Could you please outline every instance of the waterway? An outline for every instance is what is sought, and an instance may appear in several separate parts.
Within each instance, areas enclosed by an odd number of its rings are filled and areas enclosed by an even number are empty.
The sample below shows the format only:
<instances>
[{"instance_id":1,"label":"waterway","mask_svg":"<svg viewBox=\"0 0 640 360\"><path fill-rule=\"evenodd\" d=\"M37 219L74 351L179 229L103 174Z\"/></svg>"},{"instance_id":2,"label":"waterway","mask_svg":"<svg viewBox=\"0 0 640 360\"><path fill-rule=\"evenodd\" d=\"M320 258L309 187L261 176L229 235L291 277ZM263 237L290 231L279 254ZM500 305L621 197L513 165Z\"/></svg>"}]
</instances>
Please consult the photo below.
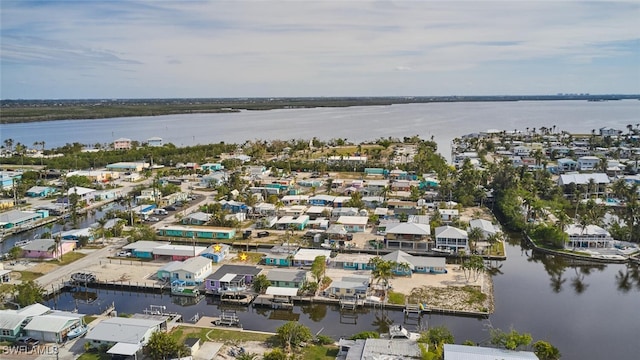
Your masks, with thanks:
<instances>
[{"instance_id":1,"label":"waterway","mask_svg":"<svg viewBox=\"0 0 640 360\"><path fill-rule=\"evenodd\" d=\"M560 348L564 359L635 359L640 348L637 337L640 332L640 320L638 309L640 302L640 274L637 267L631 268L623 265L574 266L559 258L537 255L517 244L506 245L509 259L498 264L499 268L493 271L496 311L487 319L440 315L425 315L420 320L410 319L406 323L402 311L365 308L356 313L341 313L336 306L320 304L297 305L289 311L264 308L220 306L207 297L192 305L189 299L164 295L80 288L74 293L64 293L50 300L47 305L67 310L77 309L81 313L94 313L102 311L114 302L119 313L141 312L151 304L166 306L166 311L181 313L186 321L196 315L219 316L221 309L236 309L243 327L251 330L272 331L288 320L298 321L310 327L313 333L319 332L337 339L361 331L387 331L389 325L403 323L411 330L425 329L429 326L444 325L452 331L457 341L471 340L477 343L487 343L490 327L531 333L534 339L547 340ZM411 281L408 279L396 279L392 281Z\"/></svg>"},{"instance_id":2,"label":"waterway","mask_svg":"<svg viewBox=\"0 0 640 360\"><path fill-rule=\"evenodd\" d=\"M602 127L611 127L625 131L628 124L636 124L640 119L640 101L634 100L600 102L574 101L536 101L406 104L386 106L366 106L339 108L286 109L265 111L244 111L237 113L193 114L168 115L152 117L130 117L106 119L71 120L10 124L2 124L0 134L0 144L7 138L29 146L35 142L44 141L48 149L75 142L89 145L111 143L116 139L122 137L143 142L150 137L161 137L165 142L180 146L223 142L232 143L242 143L247 140L308 139L315 137L322 140L345 138L355 143L381 138L419 135L424 139L434 138L442 154L448 158L450 154L450 143L452 139L470 133L494 129L511 131L545 127L577 133L589 133Z\"/></svg>"}]
</instances>

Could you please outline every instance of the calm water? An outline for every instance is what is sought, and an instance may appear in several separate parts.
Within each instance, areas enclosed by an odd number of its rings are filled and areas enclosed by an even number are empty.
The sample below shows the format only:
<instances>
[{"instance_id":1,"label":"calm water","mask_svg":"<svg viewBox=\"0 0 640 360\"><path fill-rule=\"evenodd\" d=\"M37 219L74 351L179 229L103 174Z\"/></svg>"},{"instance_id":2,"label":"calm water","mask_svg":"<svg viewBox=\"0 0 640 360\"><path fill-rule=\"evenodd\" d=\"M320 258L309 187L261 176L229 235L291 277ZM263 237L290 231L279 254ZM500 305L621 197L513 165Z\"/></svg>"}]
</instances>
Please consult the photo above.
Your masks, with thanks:
<instances>
[{"instance_id":1,"label":"calm water","mask_svg":"<svg viewBox=\"0 0 640 360\"><path fill-rule=\"evenodd\" d=\"M357 142L392 136L400 138L417 135L425 139L434 136L443 155L449 157L451 140L464 134L492 129L507 130L558 126L557 130L587 133L605 126L626 131L626 125L640 123L640 101L633 100L602 102L572 101L544 101L408 104L397 105L338 108L289 109L265 111L244 111L239 113L217 114L194 114L88 120L76 120L14 124L2 124L0 134L0 143L9 138L29 146L38 141L45 141L47 149L75 142L86 144L109 143L120 137L141 141L157 136L178 146L224 142L237 143L255 139L269 140L278 139L310 139L314 137L323 140L342 138Z\"/></svg>"},{"instance_id":2,"label":"calm water","mask_svg":"<svg viewBox=\"0 0 640 360\"><path fill-rule=\"evenodd\" d=\"M522 332L530 332L535 339L548 340L560 348L564 359L636 359L640 346L637 340L640 329L640 279L622 282L620 276L631 272L625 265L613 265L594 267L572 267L558 259L532 257L531 251L522 250L519 245L507 245L509 259L501 264L500 273L494 276L496 312L487 319L432 315L423 317L420 326L417 321L407 321L406 326L413 330L430 326L445 325L453 332L457 342L469 340L482 343L489 339L488 330L491 326L508 331L512 328ZM390 323L403 323L403 315L400 311L365 309L353 316L342 316L336 307L321 305L297 306L291 311L275 311L265 308L236 308L244 329L273 331L287 320L294 320L309 326L314 334L318 332L336 338L367 330L387 331ZM214 316L220 313L219 306L204 299L193 305L173 303L181 298L148 294L88 289L79 289L77 294L66 293L50 301L48 305L68 310L76 308L82 313L93 313L106 308L113 300L118 311L126 313L140 312L150 304L166 306L168 311L180 312L187 321L196 314ZM85 298L97 299L91 304L86 304Z\"/></svg>"},{"instance_id":3,"label":"calm water","mask_svg":"<svg viewBox=\"0 0 640 360\"><path fill-rule=\"evenodd\" d=\"M36 141L45 141L47 149L75 141L86 144L108 143L121 136L141 141L155 135L179 146L225 141L239 143L249 139L283 139L316 137L323 140L340 137L356 142L390 136L399 137L418 135L428 139L433 135L443 154L448 157L450 140L467 133L493 129L507 130L558 126L557 130L586 133L602 127L613 127L625 131L626 125L640 123L640 101L629 100L604 102L569 101L539 102L443 103L364 107L278 110L229 114L174 115L154 117L64 121L1 125L0 142L9 139L29 145ZM560 348L564 359L636 359L640 348L640 286L627 276L630 270L623 265L611 265L599 268L569 267L550 258L536 258L522 250L519 245L509 245L507 249L509 257L494 277L496 301L496 312L487 320L446 316L432 316L424 318L428 325L445 325L453 331L457 341L472 340L480 343L488 338L487 329L490 325L508 331L511 327L522 332L531 332L535 339L547 339ZM354 318L345 318L331 308L316 306L312 308L296 307L292 314L314 331L337 337L365 330L385 330L386 323L403 321L401 312L368 310ZM140 312L150 304L165 304L169 310L182 312L187 319L195 314L218 315L218 308L203 301L190 307L173 304L170 297L99 291L95 305L85 305L68 293L55 300L57 307L91 313L115 300L120 312ZM249 309L239 315L245 328L272 331L285 320L263 321L269 318L283 318L286 314Z\"/></svg>"}]
</instances>

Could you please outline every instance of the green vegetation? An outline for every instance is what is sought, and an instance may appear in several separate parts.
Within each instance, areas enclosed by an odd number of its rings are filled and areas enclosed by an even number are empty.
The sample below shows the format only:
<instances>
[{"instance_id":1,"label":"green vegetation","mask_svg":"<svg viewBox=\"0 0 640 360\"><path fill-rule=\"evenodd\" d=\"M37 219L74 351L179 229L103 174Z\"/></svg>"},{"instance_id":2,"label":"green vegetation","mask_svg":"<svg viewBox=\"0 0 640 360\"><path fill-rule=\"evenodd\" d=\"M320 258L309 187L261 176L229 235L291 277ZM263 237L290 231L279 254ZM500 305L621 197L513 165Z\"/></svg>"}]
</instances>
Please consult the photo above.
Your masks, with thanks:
<instances>
[{"instance_id":1,"label":"green vegetation","mask_svg":"<svg viewBox=\"0 0 640 360\"><path fill-rule=\"evenodd\" d=\"M396 292L390 291L388 294L388 303L391 304L400 305L404 305L406 296L404 294Z\"/></svg>"},{"instance_id":2,"label":"green vegetation","mask_svg":"<svg viewBox=\"0 0 640 360\"><path fill-rule=\"evenodd\" d=\"M182 342L187 338L198 338L202 341L208 341L207 335L211 340L227 343L235 343L243 341L255 341L270 342L274 336L271 335L246 331L241 332L239 331L219 329L200 328L179 326L170 333L172 337Z\"/></svg>"},{"instance_id":3,"label":"green vegetation","mask_svg":"<svg viewBox=\"0 0 640 360\"><path fill-rule=\"evenodd\" d=\"M308 360L334 360L338 353L338 347L332 346L310 345L312 346L306 346L303 351L303 359Z\"/></svg>"},{"instance_id":4,"label":"green vegetation","mask_svg":"<svg viewBox=\"0 0 640 360\"><path fill-rule=\"evenodd\" d=\"M29 281L24 281L20 284L14 286L16 294L14 301L21 307L24 307L35 303L42 302L44 298L44 289L38 284L32 280L27 280Z\"/></svg>"},{"instance_id":5,"label":"green vegetation","mask_svg":"<svg viewBox=\"0 0 640 360\"><path fill-rule=\"evenodd\" d=\"M362 331L364 332L360 332L353 335L348 339L353 340L362 339L373 338L379 338L380 336L378 332L370 331Z\"/></svg>"},{"instance_id":6,"label":"green vegetation","mask_svg":"<svg viewBox=\"0 0 640 360\"><path fill-rule=\"evenodd\" d=\"M78 360L111 360L112 358L110 354L103 353L101 352L86 352L84 353L78 357Z\"/></svg>"},{"instance_id":7,"label":"green vegetation","mask_svg":"<svg viewBox=\"0 0 640 360\"><path fill-rule=\"evenodd\" d=\"M79 252L70 252L66 254L65 253L64 258L61 257L57 263L58 265L63 266L73 262L82 258L87 255Z\"/></svg>"},{"instance_id":8,"label":"green vegetation","mask_svg":"<svg viewBox=\"0 0 640 360\"><path fill-rule=\"evenodd\" d=\"M17 273L21 274L19 279L23 282L28 281L32 281L44 275L43 273L34 272L28 271L23 271L17 271Z\"/></svg>"},{"instance_id":9,"label":"green vegetation","mask_svg":"<svg viewBox=\"0 0 640 360\"><path fill-rule=\"evenodd\" d=\"M96 319L97 319L97 316L93 316L88 315L84 316L84 320L85 324L88 324L92 322Z\"/></svg>"},{"instance_id":10,"label":"green vegetation","mask_svg":"<svg viewBox=\"0 0 640 360\"><path fill-rule=\"evenodd\" d=\"M175 357L179 358L185 355L189 355L189 350L184 345L169 334L165 332L158 331L153 333L150 338L144 349L146 354L152 359L157 360Z\"/></svg>"},{"instance_id":11,"label":"green vegetation","mask_svg":"<svg viewBox=\"0 0 640 360\"><path fill-rule=\"evenodd\" d=\"M276 329L276 337L281 345L289 353L293 352L296 347L311 340L312 336L311 332L309 328L297 322L289 321Z\"/></svg>"}]
</instances>

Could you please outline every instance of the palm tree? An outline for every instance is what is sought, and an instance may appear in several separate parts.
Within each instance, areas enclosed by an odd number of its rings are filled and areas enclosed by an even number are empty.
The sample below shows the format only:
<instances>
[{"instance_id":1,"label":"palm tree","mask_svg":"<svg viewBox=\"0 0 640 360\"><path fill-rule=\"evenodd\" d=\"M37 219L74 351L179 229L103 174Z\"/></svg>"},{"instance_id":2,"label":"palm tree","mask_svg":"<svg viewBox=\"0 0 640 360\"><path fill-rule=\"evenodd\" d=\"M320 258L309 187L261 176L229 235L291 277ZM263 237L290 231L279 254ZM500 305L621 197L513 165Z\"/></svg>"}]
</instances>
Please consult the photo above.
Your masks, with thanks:
<instances>
[{"instance_id":1,"label":"palm tree","mask_svg":"<svg viewBox=\"0 0 640 360\"><path fill-rule=\"evenodd\" d=\"M483 233L481 228L477 227L474 227L469 230L468 235L468 239L470 243L470 246L472 253L476 251L477 247L477 242L482 239L484 234Z\"/></svg>"},{"instance_id":2,"label":"palm tree","mask_svg":"<svg viewBox=\"0 0 640 360\"><path fill-rule=\"evenodd\" d=\"M399 264L394 261L385 260L378 256L373 258L369 262L369 266L373 268L372 272L372 276L374 281L377 286L382 282L383 290L383 296L386 300L387 296L387 292L389 287L389 280L395 277L394 270L398 268Z\"/></svg>"}]
</instances>

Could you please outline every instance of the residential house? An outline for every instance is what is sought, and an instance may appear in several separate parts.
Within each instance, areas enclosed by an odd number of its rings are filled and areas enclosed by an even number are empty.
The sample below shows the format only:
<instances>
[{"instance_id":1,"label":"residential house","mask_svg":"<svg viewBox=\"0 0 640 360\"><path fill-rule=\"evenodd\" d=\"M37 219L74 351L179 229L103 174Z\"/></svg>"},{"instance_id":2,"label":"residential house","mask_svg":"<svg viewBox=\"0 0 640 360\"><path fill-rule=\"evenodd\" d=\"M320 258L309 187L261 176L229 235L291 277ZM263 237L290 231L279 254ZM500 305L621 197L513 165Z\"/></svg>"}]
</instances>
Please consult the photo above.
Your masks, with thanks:
<instances>
[{"instance_id":1,"label":"residential house","mask_svg":"<svg viewBox=\"0 0 640 360\"><path fill-rule=\"evenodd\" d=\"M336 208L342 208L344 204L345 203L351 200L351 197L349 196L336 196L333 201L333 207Z\"/></svg>"},{"instance_id":2,"label":"residential house","mask_svg":"<svg viewBox=\"0 0 640 360\"><path fill-rule=\"evenodd\" d=\"M335 257L331 259L332 267L336 268L340 268L348 270L372 270L372 267L369 262L375 257L375 255L369 254L356 254L352 253L348 254L342 253L338 253Z\"/></svg>"},{"instance_id":3,"label":"residential house","mask_svg":"<svg viewBox=\"0 0 640 360\"><path fill-rule=\"evenodd\" d=\"M211 172L220 171L224 169L224 166L220 163L204 163L206 164L202 164L200 167L201 170Z\"/></svg>"},{"instance_id":4,"label":"residential house","mask_svg":"<svg viewBox=\"0 0 640 360\"><path fill-rule=\"evenodd\" d=\"M147 146L152 147L162 147L163 145L163 139L159 137L150 137L152 138L148 138L146 141Z\"/></svg>"},{"instance_id":5,"label":"residential house","mask_svg":"<svg viewBox=\"0 0 640 360\"><path fill-rule=\"evenodd\" d=\"M358 216L359 214L359 209L354 207L341 207L339 208L334 208L331 212L331 218L332 220L336 220L342 216Z\"/></svg>"},{"instance_id":6,"label":"residential house","mask_svg":"<svg viewBox=\"0 0 640 360\"><path fill-rule=\"evenodd\" d=\"M469 250L469 246L468 235L466 231L447 225L446 226L442 226L435 229L435 248L443 250L448 250L455 253L461 250L468 252Z\"/></svg>"},{"instance_id":7,"label":"residential house","mask_svg":"<svg viewBox=\"0 0 640 360\"><path fill-rule=\"evenodd\" d=\"M211 214L206 213L198 211L190 214L182 218L181 223L184 225L204 225L208 223L211 217Z\"/></svg>"},{"instance_id":8,"label":"residential house","mask_svg":"<svg viewBox=\"0 0 640 360\"><path fill-rule=\"evenodd\" d=\"M380 196L363 196L362 199L363 204L364 202L364 207L368 209L374 209L382 205L385 201L384 197Z\"/></svg>"},{"instance_id":9,"label":"residential house","mask_svg":"<svg viewBox=\"0 0 640 360\"><path fill-rule=\"evenodd\" d=\"M337 223L343 225L346 230L351 233L359 232L363 232L366 230L366 226L368 222L368 216L340 216L337 221Z\"/></svg>"},{"instance_id":10,"label":"residential house","mask_svg":"<svg viewBox=\"0 0 640 360\"><path fill-rule=\"evenodd\" d=\"M619 130L609 127L603 127L599 129L599 134L601 137L612 136L616 136L620 134Z\"/></svg>"},{"instance_id":11,"label":"residential house","mask_svg":"<svg viewBox=\"0 0 640 360\"><path fill-rule=\"evenodd\" d=\"M506 360L539 360L535 353L528 351L521 351L509 350L501 348L494 348L475 346L448 344L444 344L444 360L459 360L463 359L486 360L493 360L497 359Z\"/></svg>"},{"instance_id":12,"label":"residential house","mask_svg":"<svg viewBox=\"0 0 640 360\"><path fill-rule=\"evenodd\" d=\"M308 202L309 196L307 195L286 195L281 198L281 201L285 206L296 205L306 204Z\"/></svg>"},{"instance_id":13,"label":"residential house","mask_svg":"<svg viewBox=\"0 0 640 360\"><path fill-rule=\"evenodd\" d=\"M49 214L45 211L34 211L36 212L28 211L11 210L6 212L0 213L0 229L8 229L18 227L27 227L33 224L39 220L45 217L46 214Z\"/></svg>"},{"instance_id":14,"label":"residential house","mask_svg":"<svg viewBox=\"0 0 640 360\"><path fill-rule=\"evenodd\" d=\"M196 257L199 257L199 255L207 250L207 247L200 246L184 245L180 245L166 244L153 248L153 255L154 259L166 259L168 258L174 261L180 261ZM210 258L205 260L211 262Z\"/></svg>"},{"instance_id":15,"label":"residential house","mask_svg":"<svg viewBox=\"0 0 640 360\"><path fill-rule=\"evenodd\" d=\"M591 171L598 170L601 162L601 159L595 156L582 156L577 159L578 169L581 171Z\"/></svg>"},{"instance_id":16,"label":"residential house","mask_svg":"<svg viewBox=\"0 0 640 360\"><path fill-rule=\"evenodd\" d=\"M132 256L137 258L146 259L154 259L153 252L154 249L163 245L170 244L166 242L147 241L143 240L124 245L123 249L126 250L131 251Z\"/></svg>"},{"instance_id":17,"label":"residential house","mask_svg":"<svg viewBox=\"0 0 640 360\"><path fill-rule=\"evenodd\" d=\"M304 214L307 210L307 206L303 205L292 205L290 206L285 206L278 210L277 214L280 216L286 216L297 217Z\"/></svg>"},{"instance_id":18,"label":"residential house","mask_svg":"<svg viewBox=\"0 0 640 360\"><path fill-rule=\"evenodd\" d=\"M574 195L571 191L576 190L569 186L572 182L576 185L585 185L587 186L586 190L591 194L598 196L602 196L606 191L607 187L610 182L609 177L604 173L597 173L581 174L575 173L573 174L563 174L558 177L558 185L562 187L565 194L570 195Z\"/></svg>"},{"instance_id":19,"label":"residential house","mask_svg":"<svg viewBox=\"0 0 640 360\"><path fill-rule=\"evenodd\" d=\"M172 262L166 265L159 270L158 271L158 278L167 278L167 274L171 282L175 281L179 281L185 285L189 286L198 285L204 282L205 278L211 274L212 270L212 261L206 257L200 256L196 256L180 262Z\"/></svg>"},{"instance_id":20,"label":"residential house","mask_svg":"<svg viewBox=\"0 0 640 360\"><path fill-rule=\"evenodd\" d=\"M333 210L329 207L323 206L311 206L306 210L305 214L309 216L310 220L314 220L318 218L325 217L326 217L331 214L331 210Z\"/></svg>"},{"instance_id":21,"label":"residential house","mask_svg":"<svg viewBox=\"0 0 640 360\"><path fill-rule=\"evenodd\" d=\"M83 325L84 314L73 313L64 311L55 311L42 315L34 316L23 329L25 335L43 342L61 343L66 341L68 332L77 327Z\"/></svg>"},{"instance_id":22,"label":"residential house","mask_svg":"<svg viewBox=\"0 0 640 360\"><path fill-rule=\"evenodd\" d=\"M327 264L330 262L331 251L323 249L300 249L293 255L293 266L311 266L315 259L320 256L324 256Z\"/></svg>"},{"instance_id":23,"label":"residential house","mask_svg":"<svg viewBox=\"0 0 640 360\"><path fill-rule=\"evenodd\" d=\"M576 171L578 168L578 164L575 160L568 158L562 158L557 160L558 168L559 172L562 173Z\"/></svg>"},{"instance_id":24,"label":"residential house","mask_svg":"<svg viewBox=\"0 0 640 360\"><path fill-rule=\"evenodd\" d=\"M22 247L22 256L27 258L50 259L56 258L72 251L76 248L77 243L75 241L63 240L57 245L55 239L35 239Z\"/></svg>"},{"instance_id":25,"label":"residential house","mask_svg":"<svg viewBox=\"0 0 640 360\"><path fill-rule=\"evenodd\" d=\"M217 172L205 175L200 178L199 184L201 187L212 188L220 185L227 181L228 177L227 173L223 171L219 171Z\"/></svg>"},{"instance_id":26,"label":"residential house","mask_svg":"<svg viewBox=\"0 0 640 360\"><path fill-rule=\"evenodd\" d=\"M93 201L96 191L95 189L87 188L76 186L71 188L66 192L66 196L68 197L75 194L79 196L79 200L88 204L89 202Z\"/></svg>"},{"instance_id":27,"label":"residential house","mask_svg":"<svg viewBox=\"0 0 640 360\"><path fill-rule=\"evenodd\" d=\"M137 357L148 342L154 332L160 331L163 321L159 319L143 318L112 317L102 320L91 329L85 336L87 343L94 348L105 346L109 348L108 353L114 355Z\"/></svg>"},{"instance_id":28,"label":"residential house","mask_svg":"<svg viewBox=\"0 0 640 360\"><path fill-rule=\"evenodd\" d=\"M231 247L225 244L218 244L210 246L203 252L199 255L209 259L215 263L218 263L222 261L229 255Z\"/></svg>"},{"instance_id":29,"label":"residential house","mask_svg":"<svg viewBox=\"0 0 640 360\"><path fill-rule=\"evenodd\" d=\"M92 242L94 239L94 233L91 227L87 227L89 228L74 229L63 231L60 235L63 240L69 240L74 241L78 243L83 239L87 239L87 242Z\"/></svg>"},{"instance_id":30,"label":"residential house","mask_svg":"<svg viewBox=\"0 0 640 360\"><path fill-rule=\"evenodd\" d=\"M500 229L498 228L489 221L482 219L472 219L469 223L469 231L474 228L480 228L483 235L482 239L486 240L489 237L495 235L500 232Z\"/></svg>"},{"instance_id":31,"label":"residential house","mask_svg":"<svg viewBox=\"0 0 640 360\"><path fill-rule=\"evenodd\" d=\"M287 230L292 228L296 230L302 230L306 227L309 220L309 215L301 215L297 217L289 216L284 216L277 220L275 225L276 229L283 230Z\"/></svg>"},{"instance_id":32,"label":"residential house","mask_svg":"<svg viewBox=\"0 0 640 360\"><path fill-rule=\"evenodd\" d=\"M253 213L258 215L261 216L275 216L277 212L276 206L273 204L264 202L259 204L258 204L253 207Z\"/></svg>"},{"instance_id":33,"label":"residential house","mask_svg":"<svg viewBox=\"0 0 640 360\"><path fill-rule=\"evenodd\" d=\"M261 268L255 266L233 265L224 264L212 274L208 276L205 282L205 288L208 294L223 294L229 292L241 292L247 290L249 290L254 278L262 272Z\"/></svg>"},{"instance_id":34,"label":"residential house","mask_svg":"<svg viewBox=\"0 0 640 360\"><path fill-rule=\"evenodd\" d=\"M55 188L44 186L34 186L30 188L26 191L26 196L31 197L46 197L51 194L53 194L56 190Z\"/></svg>"},{"instance_id":35,"label":"residential house","mask_svg":"<svg viewBox=\"0 0 640 360\"><path fill-rule=\"evenodd\" d=\"M352 360L385 359L394 359L413 360L422 359L422 353L419 344L414 340L390 339L379 339L370 338L366 339L351 340L339 339L339 347L338 358Z\"/></svg>"},{"instance_id":36,"label":"residential house","mask_svg":"<svg viewBox=\"0 0 640 360\"><path fill-rule=\"evenodd\" d=\"M235 236L236 230L232 228L228 228L204 226L191 226L167 225L157 230L158 235L166 237L173 237L185 239L221 239L226 240L233 239Z\"/></svg>"},{"instance_id":37,"label":"residential house","mask_svg":"<svg viewBox=\"0 0 640 360\"><path fill-rule=\"evenodd\" d=\"M0 171L0 189L13 189L14 183L21 179L22 177L22 172L10 171Z\"/></svg>"},{"instance_id":38,"label":"residential house","mask_svg":"<svg viewBox=\"0 0 640 360\"><path fill-rule=\"evenodd\" d=\"M393 261L399 264L405 264L409 267L408 271L400 268L394 270L395 275L410 275L413 273L421 273L440 274L447 273L446 266L446 259L443 257L436 257L414 256L403 251L397 250L382 257L383 260L389 261Z\"/></svg>"},{"instance_id":39,"label":"residential house","mask_svg":"<svg viewBox=\"0 0 640 360\"><path fill-rule=\"evenodd\" d=\"M336 198L335 196L320 194L322 195L317 195L310 197L309 196L308 202L310 205L319 206L333 206L334 199Z\"/></svg>"},{"instance_id":40,"label":"residential house","mask_svg":"<svg viewBox=\"0 0 640 360\"><path fill-rule=\"evenodd\" d=\"M268 253L264 256L264 260L266 265L278 266L289 267L293 265L293 255L297 252L299 248L297 246L279 245L271 248Z\"/></svg>"},{"instance_id":41,"label":"residential house","mask_svg":"<svg viewBox=\"0 0 640 360\"><path fill-rule=\"evenodd\" d=\"M132 143L131 139L125 138L119 138L113 141L113 149L116 150L128 150L132 148Z\"/></svg>"},{"instance_id":42,"label":"residential house","mask_svg":"<svg viewBox=\"0 0 640 360\"><path fill-rule=\"evenodd\" d=\"M247 205L242 202L235 201L233 200L229 201L225 200L221 200L219 203L221 204L223 210L225 210L231 212L231 213L248 212L250 209Z\"/></svg>"},{"instance_id":43,"label":"residential house","mask_svg":"<svg viewBox=\"0 0 640 360\"><path fill-rule=\"evenodd\" d=\"M0 341L7 341L12 342L16 340L20 335L23 328L29 320L27 316L15 313L7 313L6 310L0 310Z\"/></svg>"},{"instance_id":44,"label":"residential house","mask_svg":"<svg viewBox=\"0 0 640 360\"><path fill-rule=\"evenodd\" d=\"M121 172L139 172L146 168L147 168L151 165L145 162L119 162L115 163L106 165L106 169Z\"/></svg>"},{"instance_id":45,"label":"residential house","mask_svg":"<svg viewBox=\"0 0 640 360\"><path fill-rule=\"evenodd\" d=\"M597 225L588 225L583 228L582 225L576 224L570 224L564 232L568 234L569 239L566 245L567 248L609 248L613 247L613 242L614 240L608 231Z\"/></svg>"},{"instance_id":46,"label":"residential house","mask_svg":"<svg viewBox=\"0 0 640 360\"><path fill-rule=\"evenodd\" d=\"M266 277L271 283L274 287L296 288L301 289L307 282L307 271L303 270L291 269L272 269L268 271Z\"/></svg>"},{"instance_id":47,"label":"residential house","mask_svg":"<svg viewBox=\"0 0 640 360\"><path fill-rule=\"evenodd\" d=\"M346 298L359 297L364 298L366 295L369 288L370 276L368 275L350 275L332 281L328 288L324 291L324 295L337 298Z\"/></svg>"},{"instance_id":48,"label":"residential house","mask_svg":"<svg viewBox=\"0 0 640 360\"><path fill-rule=\"evenodd\" d=\"M453 221L459 218L459 211L456 209L440 209L437 211L439 211L441 218L443 222L448 223Z\"/></svg>"},{"instance_id":49,"label":"residential house","mask_svg":"<svg viewBox=\"0 0 640 360\"><path fill-rule=\"evenodd\" d=\"M401 223L388 224L385 231L386 232L385 239L386 247L392 249L424 250L425 251L430 249L430 226L426 224L408 223L399 222Z\"/></svg>"}]
</instances>

